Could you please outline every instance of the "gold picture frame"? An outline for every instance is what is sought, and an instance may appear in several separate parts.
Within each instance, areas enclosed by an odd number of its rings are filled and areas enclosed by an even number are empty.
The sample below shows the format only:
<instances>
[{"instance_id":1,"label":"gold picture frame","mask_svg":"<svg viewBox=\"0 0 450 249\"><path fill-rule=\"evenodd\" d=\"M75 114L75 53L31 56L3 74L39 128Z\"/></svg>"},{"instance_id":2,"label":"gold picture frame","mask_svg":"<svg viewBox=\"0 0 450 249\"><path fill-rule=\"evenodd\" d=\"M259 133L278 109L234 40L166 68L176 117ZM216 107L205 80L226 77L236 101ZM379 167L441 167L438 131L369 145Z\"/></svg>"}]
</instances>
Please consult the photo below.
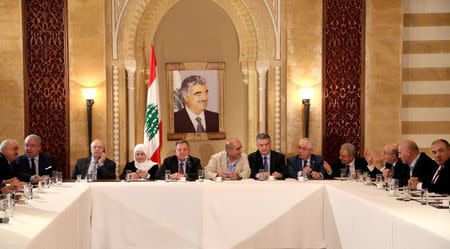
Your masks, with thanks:
<instances>
[{"instance_id":1,"label":"gold picture frame","mask_svg":"<svg viewBox=\"0 0 450 249\"><path fill-rule=\"evenodd\" d=\"M218 140L227 138L224 128L223 112L224 110L224 102L225 62L172 62L165 65L169 98L168 114L169 119L168 128L168 140ZM193 92L196 88L201 90Z\"/></svg>"}]
</instances>

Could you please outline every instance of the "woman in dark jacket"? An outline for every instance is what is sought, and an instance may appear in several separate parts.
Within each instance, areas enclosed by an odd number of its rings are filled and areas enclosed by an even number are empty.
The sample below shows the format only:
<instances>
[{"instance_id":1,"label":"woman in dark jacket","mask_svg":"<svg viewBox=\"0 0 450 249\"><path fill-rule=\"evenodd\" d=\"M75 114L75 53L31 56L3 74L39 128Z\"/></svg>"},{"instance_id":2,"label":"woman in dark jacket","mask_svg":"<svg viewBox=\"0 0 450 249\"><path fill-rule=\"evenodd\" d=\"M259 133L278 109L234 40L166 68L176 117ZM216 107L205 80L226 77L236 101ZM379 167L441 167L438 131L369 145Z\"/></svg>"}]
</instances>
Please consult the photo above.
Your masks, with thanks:
<instances>
[{"instance_id":1,"label":"woman in dark jacket","mask_svg":"<svg viewBox=\"0 0 450 249\"><path fill-rule=\"evenodd\" d=\"M145 152L145 148L143 144L137 144L134 150L134 161L129 162L126 164L120 177L120 179L125 179L127 170L132 170L132 179L156 179L156 172L159 168L157 164L149 160Z\"/></svg>"}]
</instances>

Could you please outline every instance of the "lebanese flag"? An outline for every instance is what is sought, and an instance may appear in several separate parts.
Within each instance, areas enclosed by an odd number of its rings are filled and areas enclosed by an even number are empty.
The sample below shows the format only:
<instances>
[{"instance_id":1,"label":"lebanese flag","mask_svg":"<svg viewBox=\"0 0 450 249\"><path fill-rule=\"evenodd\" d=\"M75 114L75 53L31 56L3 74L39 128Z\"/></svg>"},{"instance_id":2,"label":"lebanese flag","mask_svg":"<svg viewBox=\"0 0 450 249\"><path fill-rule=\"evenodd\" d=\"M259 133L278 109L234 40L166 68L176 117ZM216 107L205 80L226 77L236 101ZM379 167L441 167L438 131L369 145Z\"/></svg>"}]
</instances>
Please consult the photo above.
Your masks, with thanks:
<instances>
[{"instance_id":1,"label":"lebanese flag","mask_svg":"<svg viewBox=\"0 0 450 249\"><path fill-rule=\"evenodd\" d=\"M149 76L147 99L145 122L144 135L144 144L147 149L147 155L151 161L156 162L161 165L160 149L162 144L162 124L159 107L160 107L159 92L156 62L153 43L151 47L151 52Z\"/></svg>"}]
</instances>

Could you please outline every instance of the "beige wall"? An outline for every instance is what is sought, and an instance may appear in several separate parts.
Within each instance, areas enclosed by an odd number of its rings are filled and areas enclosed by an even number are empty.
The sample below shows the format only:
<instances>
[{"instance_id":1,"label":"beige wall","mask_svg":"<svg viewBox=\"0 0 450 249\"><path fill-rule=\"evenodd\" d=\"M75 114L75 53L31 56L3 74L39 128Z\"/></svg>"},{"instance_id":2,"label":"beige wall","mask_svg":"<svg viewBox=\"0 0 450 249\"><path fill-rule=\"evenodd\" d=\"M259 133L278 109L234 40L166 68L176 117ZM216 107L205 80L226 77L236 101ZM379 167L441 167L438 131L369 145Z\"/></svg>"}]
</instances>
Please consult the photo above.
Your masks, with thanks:
<instances>
[{"instance_id":1,"label":"beige wall","mask_svg":"<svg viewBox=\"0 0 450 249\"><path fill-rule=\"evenodd\" d=\"M286 100L287 118L287 156L291 156L297 153L296 147L300 138L305 137L304 128L304 114L303 105L299 96L300 89L311 86L314 90L314 95L311 100L310 123L310 136L313 140L315 144L315 153L321 154L322 148L322 96L321 92L322 86L322 1L310 0L290 0L285 2L287 5L287 92Z\"/></svg>"},{"instance_id":2,"label":"beige wall","mask_svg":"<svg viewBox=\"0 0 450 249\"><path fill-rule=\"evenodd\" d=\"M23 146L24 132L24 111L23 78L23 63L22 24L21 1L1 1L0 4L0 97L1 101L0 110L0 141L9 138L15 139ZM24 147L19 146L21 153Z\"/></svg>"},{"instance_id":3,"label":"beige wall","mask_svg":"<svg viewBox=\"0 0 450 249\"><path fill-rule=\"evenodd\" d=\"M69 61L70 101L70 149L71 153L70 160L71 170L78 158L87 157L89 149L88 144L85 101L81 93L81 88L94 87L98 90L93 107L93 138L106 139L106 103L105 42L105 1L68 1ZM112 153L109 153L107 157L112 158Z\"/></svg>"},{"instance_id":4,"label":"beige wall","mask_svg":"<svg viewBox=\"0 0 450 249\"><path fill-rule=\"evenodd\" d=\"M420 149L431 156L431 143L435 140L441 138L450 141L450 16L450 1L439 1L425 0L421 1L405 0L403 5L403 51L402 62L403 66L402 99L402 138L415 140Z\"/></svg>"},{"instance_id":5,"label":"beige wall","mask_svg":"<svg viewBox=\"0 0 450 249\"><path fill-rule=\"evenodd\" d=\"M378 0L366 1L366 42L365 46L366 52L365 79L365 148L371 151L382 152L384 145L392 143L399 143L401 139L401 62L401 55L402 45L401 41L402 31L402 1Z\"/></svg>"},{"instance_id":6,"label":"beige wall","mask_svg":"<svg viewBox=\"0 0 450 249\"><path fill-rule=\"evenodd\" d=\"M423 43L417 41L426 40L420 28L408 27L402 30L402 5L401 1L371 0L366 2L367 8L366 17L365 118L365 146L371 150L381 151L383 144L401 140L401 126L403 121L405 138L421 127L432 129L419 119L423 113L441 121L437 126L438 135L448 134L448 127L443 127L450 121L441 119L446 116L432 113L447 113L448 106L444 106L448 93L448 67L446 60L416 60L418 52L408 52L403 58L404 73L402 91L402 36L408 35L403 46L419 45L425 50L438 49L440 54L436 58L448 55L445 38L434 39L443 41L437 45L432 42L423 48ZM246 148L252 141L248 141L248 99L247 86L243 83L238 58L240 50L235 29L227 14L210 0L198 1L185 0L176 4L161 21L155 36L156 52L158 63L163 121L167 122L167 90L164 66L166 62L183 61L225 61L227 66L225 93L225 129L228 137L239 137ZM107 2L97 1L68 1L70 105L71 166L77 158L88 156L85 102L80 91L84 86L97 87L93 119L93 137L111 140L111 107L107 105L111 97L110 75L106 76L107 70L106 58L110 58L109 42L110 37ZM286 83L286 94L281 98L285 117L286 140L281 141L286 145L286 153L289 157L295 153L298 139L304 136L303 109L298 93L302 87L312 85L315 90L311 108L310 134L316 145L316 153L321 154L322 130L322 1L312 0L287 0L282 2L286 11L283 20L283 53L281 65L286 65ZM1 115L9 117L0 120L0 139L11 137L21 141L24 135L23 68L21 4L16 1L0 1L0 59L0 73ZM142 111L145 105L145 94L144 71L138 71L135 78L140 80L136 88L136 142L142 141L143 121ZM223 149L224 141L192 141L192 154L202 159L202 164L206 165L210 155ZM447 7L427 5L415 7L410 4L418 1L407 1L405 13L414 14L414 8L434 13L449 12ZM162 158L171 154L174 142L166 141L167 130L163 130ZM430 103L429 95L436 95L423 85L432 86L445 100L437 99ZM121 160L125 159L126 137L121 131ZM411 25L430 25L427 20L416 19L419 15L412 17ZM435 67L430 74L421 74L420 67ZM426 134L413 134L414 139L428 138L433 129ZM259 22L261 31L270 28L271 22ZM121 115L121 129L126 129L126 115ZM112 159L112 145L108 144L108 156ZM126 94L125 86L121 84L121 98ZM425 110L408 105L427 105ZM123 68L119 68L121 78L125 77ZM417 65L412 63L417 61L431 65ZM402 109L402 95L407 97ZM422 78L427 76L436 77L431 80Z\"/></svg>"},{"instance_id":7,"label":"beige wall","mask_svg":"<svg viewBox=\"0 0 450 249\"><path fill-rule=\"evenodd\" d=\"M171 8L160 22L154 39L158 68L160 88L161 114L163 122L163 144L161 156L163 158L173 154L174 141L167 141L168 117L168 99L169 95L166 83L165 62L189 62L222 61L226 63L224 111L225 129L227 137L238 137L245 147L247 143L247 87L243 82L241 78L240 66L238 62L238 39L232 23L224 11L211 1L188 1L181 1ZM224 149L225 140L212 140L210 141L191 141L191 155L200 158L203 168L207 164L211 155ZM136 87L137 102L136 117L136 144L143 140L144 113L146 101L146 83L140 82Z\"/></svg>"}]
</instances>

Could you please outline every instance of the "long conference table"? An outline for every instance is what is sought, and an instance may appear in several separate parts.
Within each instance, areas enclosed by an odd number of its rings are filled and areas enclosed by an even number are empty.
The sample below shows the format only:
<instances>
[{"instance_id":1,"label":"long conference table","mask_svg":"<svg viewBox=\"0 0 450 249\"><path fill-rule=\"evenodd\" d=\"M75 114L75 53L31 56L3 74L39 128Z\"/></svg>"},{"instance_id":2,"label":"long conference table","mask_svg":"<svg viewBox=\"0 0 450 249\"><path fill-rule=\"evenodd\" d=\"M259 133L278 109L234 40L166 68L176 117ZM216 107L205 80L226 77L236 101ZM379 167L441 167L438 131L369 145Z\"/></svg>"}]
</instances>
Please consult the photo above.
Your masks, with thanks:
<instances>
[{"instance_id":1,"label":"long conference table","mask_svg":"<svg viewBox=\"0 0 450 249\"><path fill-rule=\"evenodd\" d=\"M135 182L129 183L119 182L69 183L54 186L27 203L14 207L14 215L8 224L0 224L0 248L72 248L81 249L96 248L271 248L431 248L450 248L450 214L448 209L439 209L413 201L405 202L396 200L385 191L353 181L310 181L303 183L291 179L284 181L267 181L261 182L252 180L217 182Z\"/></svg>"}]
</instances>

